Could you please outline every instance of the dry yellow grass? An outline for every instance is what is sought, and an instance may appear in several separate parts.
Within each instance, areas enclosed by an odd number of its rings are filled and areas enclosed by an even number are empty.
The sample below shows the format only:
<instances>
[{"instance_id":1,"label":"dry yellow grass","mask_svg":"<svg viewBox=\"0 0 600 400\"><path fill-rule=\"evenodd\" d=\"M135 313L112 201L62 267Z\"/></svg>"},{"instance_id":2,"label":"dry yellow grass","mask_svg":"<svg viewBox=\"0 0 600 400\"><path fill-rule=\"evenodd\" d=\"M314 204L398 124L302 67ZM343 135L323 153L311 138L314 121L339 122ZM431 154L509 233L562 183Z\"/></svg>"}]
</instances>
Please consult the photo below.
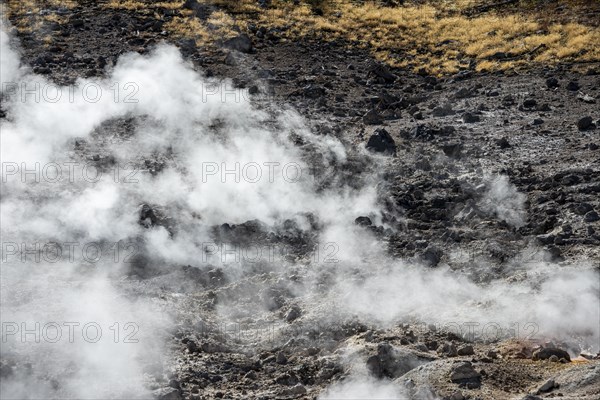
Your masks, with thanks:
<instances>
[{"instance_id":1,"label":"dry yellow grass","mask_svg":"<svg viewBox=\"0 0 600 400\"><path fill-rule=\"evenodd\" d=\"M578 24L553 24L547 27L537 22L535 16L482 14L471 18L458 12L483 4L482 0L442 0L423 6L386 7L372 1L361 4L349 0L325 1L322 15L315 15L307 1L295 6L288 1L274 0L269 10L257 10L254 1L248 0L229 2L222 0L204 1L226 7L237 15L239 25L254 22L270 27L281 28L287 38L316 37L326 40L345 39L361 47L369 48L377 58L392 65L418 70L423 68L433 74L453 73L467 65L469 59L477 59L477 69L481 71L490 70L511 69L534 62L553 63L563 61L600 61L600 34L599 29Z\"/></svg>"},{"instance_id":2,"label":"dry yellow grass","mask_svg":"<svg viewBox=\"0 0 600 400\"><path fill-rule=\"evenodd\" d=\"M48 0L48 3L53 6L58 7L62 7L70 9L76 7L77 5L77 1L75 0Z\"/></svg>"},{"instance_id":3,"label":"dry yellow grass","mask_svg":"<svg viewBox=\"0 0 600 400\"><path fill-rule=\"evenodd\" d=\"M344 39L355 46L369 49L375 57L392 65L417 70L424 69L431 74L444 74L453 73L467 66L471 60L476 59L478 71L490 71L516 68L533 63L554 63L564 61L600 61L600 29L575 23L539 23L535 14L497 15L491 12L471 17L464 15L463 11L484 4L484 0L436 0L423 5L383 6L376 1L323 0L322 15L315 15L310 1L303 1L297 6L288 0L273 0L269 9L261 9L255 0L198 0L214 7L206 22L194 17L192 11L183 9L184 0L159 1L139 0L109 0L104 7L127 10L161 17L165 9L175 10L176 15L163 28L173 37L194 39L200 45L209 45L220 39L232 37L251 23L261 26L280 28L284 40L309 37L330 40ZM26 9L34 14L39 11L39 0L8 0L9 9ZM33 30L39 28L39 22L30 18L28 24L16 28ZM45 0L51 3L73 6L77 2L70 0Z\"/></svg>"},{"instance_id":4,"label":"dry yellow grass","mask_svg":"<svg viewBox=\"0 0 600 400\"><path fill-rule=\"evenodd\" d=\"M290 27L286 34L294 36L318 36L327 40L342 38L371 49L376 57L393 65L418 69L425 68L429 73L440 74L456 72L464 63L463 58L476 58L479 70L493 70L513 68L531 62L554 62L570 60L591 61L600 59L600 33L597 29L577 24L553 24L546 31L534 19L519 15L497 16L491 13L471 18L458 14L447 14L448 11L469 8L482 3L474 0L438 2L435 7L430 5L421 6L383 7L374 2L367 2L361 5L342 0L337 2L336 8L325 11L323 16L313 15L309 6L293 7L288 2L274 1L276 9L259 17L264 24L279 27ZM504 52L505 60L491 60L492 55L499 57Z\"/></svg>"},{"instance_id":5,"label":"dry yellow grass","mask_svg":"<svg viewBox=\"0 0 600 400\"><path fill-rule=\"evenodd\" d=\"M143 10L147 8L148 4L140 1L130 0L112 0L108 2L107 7L112 8L130 10Z\"/></svg>"},{"instance_id":6,"label":"dry yellow grass","mask_svg":"<svg viewBox=\"0 0 600 400\"><path fill-rule=\"evenodd\" d=\"M19 18L18 22L14 24L16 29L21 32L32 32L41 28L43 24L43 19L37 15L41 9L39 5L39 1L33 0L6 0L5 6L2 10L6 15L8 17L29 13L29 18Z\"/></svg>"},{"instance_id":7,"label":"dry yellow grass","mask_svg":"<svg viewBox=\"0 0 600 400\"><path fill-rule=\"evenodd\" d=\"M210 35L205 26L201 24L197 18L189 17L175 17L174 19L165 24L164 29L170 32L173 37L180 38L187 38L195 40L197 45L200 45L209 41Z\"/></svg>"},{"instance_id":8,"label":"dry yellow grass","mask_svg":"<svg viewBox=\"0 0 600 400\"><path fill-rule=\"evenodd\" d=\"M234 30L234 28L236 25L235 21L231 16L226 13L222 11L216 11L211 13L207 21L207 25L211 27L211 32L213 36L219 39L227 39L235 36L239 33Z\"/></svg>"},{"instance_id":9,"label":"dry yellow grass","mask_svg":"<svg viewBox=\"0 0 600 400\"><path fill-rule=\"evenodd\" d=\"M19 32L30 33L38 31L47 32L45 29L47 23L53 23L64 24L68 19L68 17L59 15L52 11L43 13L40 11L45 10L49 7L73 8L77 5L76 1L70 0L47 0L43 1L37 0L9 0L3 5L2 12L8 17L16 17L14 25ZM45 33L41 39L45 46L48 47L54 42L52 35Z\"/></svg>"}]
</instances>

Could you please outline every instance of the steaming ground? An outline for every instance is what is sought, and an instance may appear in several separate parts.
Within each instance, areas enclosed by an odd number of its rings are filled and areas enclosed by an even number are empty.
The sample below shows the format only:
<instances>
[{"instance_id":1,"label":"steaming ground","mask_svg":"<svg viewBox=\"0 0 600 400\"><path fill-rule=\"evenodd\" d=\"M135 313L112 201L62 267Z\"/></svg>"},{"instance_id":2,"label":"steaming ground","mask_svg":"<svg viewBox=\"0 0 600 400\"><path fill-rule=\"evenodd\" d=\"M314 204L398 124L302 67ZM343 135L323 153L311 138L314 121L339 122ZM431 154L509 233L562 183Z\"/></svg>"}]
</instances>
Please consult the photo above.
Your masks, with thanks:
<instances>
[{"instance_id":1,"label":"steaming ground","mask_svg":"<svg viewBox=\"0 0 600 400\"><path fill-rule=\"evenodd\" d=\"M304 223L299 214L320 209L323 223L332 224L338 222L331 215L339 213L342 206L346 215L367 212L374 202L373 192L325 191L316 194L313 181L294 177L307 167L300 154L285 136L293 132L308 140L314 140L297 115L284 111L275 119L253 107L237 92L240 101L222 102L221 95L203 98L206 85L220 83L207 81L185 64L174 47L161 46L149 57L125 55L107 80L76 82L80 88L90 84L107 94L111 82L134 82L140 87L139 102L122 104L107 96L96 102L86 101L79 90L53 86L56 93L77 93L73 99L63 96L58 102L21 102L18 96L7 96L5 105L12 117L2 125L2 159L6 167L3 182L2 212L5 261L2 273L3 323L35 330L36 323L53 330L50 334L41 329L42 342L31 344L28 336L7 333L2 353L9 363L26 363L28 371L12 373L3 379L2 393L7 397L109 398L148 397L147 389L142 385L144 364L160 358L161 330L169 329L168 316L153 299L130 297L131 283L126 281L128 256L143 258L141 269L157 268L168 271L170 264L197 263L210 239L211 226L257 218L271 224L289 217ZM90 173L84 166L87 161L70 152L69 145L88 140L98 126L124 117L145 119L122 139L103 144L101 157L112 161L113 172L96 168ZM265 179L249 182L221 182L221 176L208 176L213 181L204 182L209 167L238 164L264 167L265 163L277 163ZM105 332L101 342L90 343L77 336L72 343L44 343L46 334L54 340L56 323L64 330L69 322L98 324ZM3 82L50 85L45 79L20 68L17 56L8 45L7 35L2 31ZM167 153L171 159L155 177L144 169L137 178L115 180L115 171L128 164L136 172L143 157ZM161 225L148 229L138 222L142 203L158 204L173 216L176 233ZM106 332L114 323L139 325L139 343L114 343L114 332ZM325 159L345 156L340 143L321 143ZM284 177L280 164L293 166L294 176ZM25 168L38 168L38 175L22 175ZM83 249L93 243L92 257ZM102 247L101 254L95 255L96 244ZM74 169L66 169L70 161ZM85 262L98 257L95 263Z\"/></svg>"},{"instance_id":2,"label":"steaming ground","mask_svg":"<svg viewBox=\"0 0 600 400\"><path fill-rule=\"evenodd\" d=\"M526 197L507 176L479 163L440 156L424 168L415 154L397 160L318 132L296 110L197 71L172 45L160 44L148 54L125 53L103 78L78 79L73 86L52 86L62 97L57 101L22 101L20 90L11 92L4 82L48 85L52 82L20 64L18 52L3 29L1 79L3 83L2 170L2 398L305 398L340 399L363 398L503 398L525 395L553 376L576 398L594 398L600 387L600 369L593 355L600 350L600 281L595 257L560 258L519 232L530 225ZM480 226L463 225L476 241L497 244L502 262L474 248L472 241L446 238L445 247L420 237L409 203L442 192L461 195L467 206L453 214L457 220L476 221ZM537 344L552 350L557 362L531 360ZM407 164L421 165L421 171L443 170L428 187L420 171L407 171ZM102 91L97 103L83 97L83 86ZM574 366L558 348L567 350L573 359L583 353L590 356ZM23 327L30 329L41 324L39 344L35 332L22 336ZM396 254L405 237L414 251ZM440 211L433 200L420 219ZM114 97L113 84L134 89ZM78 329L88 323L96 324L85 338ZM65 323L79 323L71 341ZM62 337L53 344L55 324L61 326ZM87 243L101 255L82 252ZM95 327L102 328L101 338L94 343ZM463 330L465 322L475 327L471 333ZM59 165L63 180L54 179Z\"/></svg>"}]
</instances>

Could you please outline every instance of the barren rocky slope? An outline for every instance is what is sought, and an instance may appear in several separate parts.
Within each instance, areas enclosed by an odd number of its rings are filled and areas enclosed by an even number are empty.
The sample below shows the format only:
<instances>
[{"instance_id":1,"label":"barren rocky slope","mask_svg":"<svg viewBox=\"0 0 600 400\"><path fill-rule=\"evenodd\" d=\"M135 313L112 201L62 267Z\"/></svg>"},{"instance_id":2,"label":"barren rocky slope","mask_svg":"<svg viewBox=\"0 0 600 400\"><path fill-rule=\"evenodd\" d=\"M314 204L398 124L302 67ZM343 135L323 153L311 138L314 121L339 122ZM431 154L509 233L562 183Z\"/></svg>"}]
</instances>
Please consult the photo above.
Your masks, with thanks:
<instances>
[{"instance_id":1,"label":"barren rocky slope","mask_svg":"<svg viewBox=\"0 0 600 400\"><path fill-rule=\"evenodd\" d=\"M73 8L59 8L65 23L46 23L32 32L11 31L24 65L58 84L72 84L77 78L103 77L117 62L119 56L131 51L149 55L162 40L178 46L184 58L207 77L230 79L237 88L246 90L257 109L276 115L289 106L298 112L322 144L333 137L343 144L347 157L324 161L327 154L303 136L289 138L314 173L317 194L372 186L379 208L348 220L362 242L359 247L382 248L351 264L353 250L341 239L334 255L341 262L325 263L329 248L322 248L316 263L314 251L322 245L325 222L306 214L304 226L291 219L270 223L253 218L210 227L214 243L276 245L288 248L281 260L235 271L213 265L155 262L146 247L117 284L127 295L154 299L173 322L164 330L168 347L163 359L145 367L145 383L156 398L296 399L329 398L535 399L539 398L592 399L600 397L599 337L576 326L546 329L567 316L570 306L552 297L554 271L586 270L584 281L564 281L574 293L581 288L596 324L600 255L600 64L584 64L585 73L576 73L569 64L517 72L479 73L467 68L457 74L437 77L384 66L367 52L340 41L281 40L277 32L256 28L217 48L203 48L168 35L162 29L164 15L140 18L138 12L105 8L103 2L81 1ZM70 143L69 157L94 163L101 169L111 167L110 143L127 141L135 127L153 125L139 117L107 120L87 138ZM495 306L471 299L504 286L515 298L499 300L509 308L529 300L511 287L531 287L532 292L549 296L539 303L552 305L542 321L525 321L520 309L494 316ZM160 204L140 204L139 224L148 230L164 227L175 237L181 231L181 210ZM178 164L177 154L129 154L130 161L151 176ZM431 305L421 303L418 290L442 290L448 273L462 298L435 299ZM29 368L13 353L2 360L2 376L7 379ZM14 27L36 14L12 14ZM2 119L11 121L11 108L2 106ZM416 270L416 276L398 274L398 269ZM465 314L453 313L456 304L465 305ZM43 40L48 34L54 38L50 47ZM37 379L61 379L51 373ZM54 10L49 2L38 13ZM378 285L384 277L395 286ZM403 309L403 313L388 312L386 307Z\"/></svg>"}]
</instances>

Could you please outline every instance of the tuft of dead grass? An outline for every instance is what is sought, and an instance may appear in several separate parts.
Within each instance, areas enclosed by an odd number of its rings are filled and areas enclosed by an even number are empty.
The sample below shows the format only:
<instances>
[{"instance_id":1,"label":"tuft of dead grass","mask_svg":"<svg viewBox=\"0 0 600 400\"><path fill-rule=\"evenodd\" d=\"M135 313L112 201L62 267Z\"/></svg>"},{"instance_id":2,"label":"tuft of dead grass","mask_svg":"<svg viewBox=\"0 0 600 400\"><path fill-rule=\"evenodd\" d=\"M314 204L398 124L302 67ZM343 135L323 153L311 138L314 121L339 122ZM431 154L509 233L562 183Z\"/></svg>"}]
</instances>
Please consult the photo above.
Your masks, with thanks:
<instances>
[{"instance_id":1,"label":"tuft of dead grass","mask_svg":"<svg viewBox=\"0 0 600 400\"><path fill-rule=\"evenodd\" d=\"M120 9L133 11L134 10L142 10L146 9L148 5L144 2L132 0L110 0L106 6L110 8Z\"/></svg>"},{"instance_id":2,"label":"tuft of dead grass","mask_svg":"<svg viewBox=\"0 0 600 400\"><path fill-rule=\"evenodd\" d=\"M210 40L210 34L203 24L196 18L190 17L175 17L164 25L164 29L170 32L173 37L178 38L182 38L193 39L197 45L202 45Z\"/></svg>"}]
</instances>

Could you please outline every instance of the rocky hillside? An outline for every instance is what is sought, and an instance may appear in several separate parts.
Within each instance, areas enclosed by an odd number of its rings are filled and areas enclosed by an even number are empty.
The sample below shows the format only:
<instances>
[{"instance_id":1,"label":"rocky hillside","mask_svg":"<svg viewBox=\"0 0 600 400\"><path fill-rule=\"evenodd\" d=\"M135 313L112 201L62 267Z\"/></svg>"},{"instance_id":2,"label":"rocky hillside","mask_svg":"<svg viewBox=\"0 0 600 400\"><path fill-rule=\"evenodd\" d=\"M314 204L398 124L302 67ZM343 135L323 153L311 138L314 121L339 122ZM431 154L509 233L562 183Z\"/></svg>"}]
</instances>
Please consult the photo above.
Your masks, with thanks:
<instances>
[{"instance_id":1,"label":"rocky hillside","mask_svg":"<svg viewBox=\"0 0 600 400\"><path fill-rule=\"evenodd\" d=\"M125 242L133 245L132 256L90 264L86 258L64 263L41 262L19 247L3 247L2 293L3 332L0 398L313 399L595 399L600 397L600 4L596 1L300 1L8 0L3 2L2 75L2 234L4 243L64 243L96 243L103 251ZM116 340L108 344L37 342L8 330L27 322L98 321L106 335L114 321L136 323L141 341L131 345ZM24 165L75 162L100 172L103 179L80 181L29 180ZM274 179L259 181L244 174L257 166L277 165ZM136 184L125 184L113 171L135 171ZM62 88L63 100L49 101L48 87ZM101 92L80 91L89 86Z\"/></svg>"}]
</instances>

